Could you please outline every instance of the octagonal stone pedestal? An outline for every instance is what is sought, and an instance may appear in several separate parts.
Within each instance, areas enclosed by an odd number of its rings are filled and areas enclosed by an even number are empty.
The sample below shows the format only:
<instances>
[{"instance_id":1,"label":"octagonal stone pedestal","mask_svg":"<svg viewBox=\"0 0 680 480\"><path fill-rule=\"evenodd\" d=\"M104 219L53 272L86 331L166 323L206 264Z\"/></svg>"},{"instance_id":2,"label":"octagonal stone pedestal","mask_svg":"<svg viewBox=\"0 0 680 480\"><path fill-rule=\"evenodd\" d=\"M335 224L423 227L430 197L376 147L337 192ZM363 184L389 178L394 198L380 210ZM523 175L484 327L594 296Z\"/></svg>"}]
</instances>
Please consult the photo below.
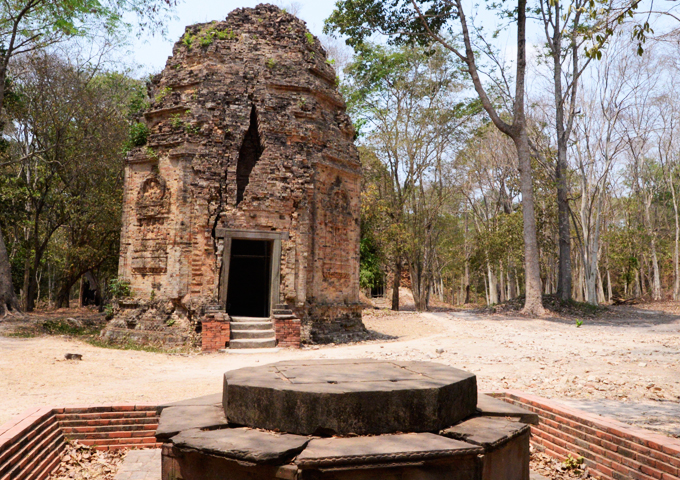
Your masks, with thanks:
<instances>
[{"instance_id":1,"label":"octagonal stone pedestal","mask_svg":"<svg viewBox=\"0 0 680 480\"><path fill-rule=\"evenodd\" d=\"M529 425L537 420L536 415L487 397L478 402L475 375L439 364L424 362L385 362L369 360L331 360L286 362L226 372L222 395L211 395L161 407L157 438L163 442L162 480L283 479L382 479L527 480L529 476Z\"/></svg>"}]
</instances>

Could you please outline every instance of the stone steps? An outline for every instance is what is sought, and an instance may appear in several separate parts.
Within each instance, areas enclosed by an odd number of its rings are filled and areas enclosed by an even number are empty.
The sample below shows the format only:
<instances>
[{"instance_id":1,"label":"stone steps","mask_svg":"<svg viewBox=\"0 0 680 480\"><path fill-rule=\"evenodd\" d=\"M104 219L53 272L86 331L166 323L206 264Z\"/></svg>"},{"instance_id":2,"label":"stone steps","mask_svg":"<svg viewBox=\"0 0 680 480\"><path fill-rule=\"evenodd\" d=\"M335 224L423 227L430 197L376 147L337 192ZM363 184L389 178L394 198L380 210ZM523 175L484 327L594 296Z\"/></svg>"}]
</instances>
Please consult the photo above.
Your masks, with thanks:
<instances>
[{"instance_id":1,"label":"stone steps","mask_svg":"<svg viewBox=\"0 0 680 480\"><path fill-rule=\"evenodd\" d=\"M237 349L260 348L274 348L276 345L276 340L275 336L270 338L258 339L241 339L231 340L229 345L230 349Z\"/></svg>"},{"instance_id":2,"label":"stone steps","mask_svg":"<svg viewBox=\"0 0 680 480\"><path fill-rule=\"evenodd\" d=\"M230 336L229 349L236 349L261 348L272 348L276 347L276 337L272 320L267 317L254 317L232 316L230 326Z\"/></svg>"},{"instance_id":3,"label":"stone steps","mask_svg":"<svg viewBox=\"0 0 680 480\"><path fill-rule=\"evenodd\" d=\"M259 339L267 339L275 336L274 330L270 328L266 330L231 330L231 340Z\"/></svg>"},{"instance_id":4,"label":"stone steps","mask_svg":"<svg viewBox=\"0 0 680 480\"><path fill-rule=\"evenodd\" d=\"M231 327L236 330L242 331L251 330L272 330L272 321L261 321L259 322L235 322L231 324Z\"/></svg>"}]
</instances>

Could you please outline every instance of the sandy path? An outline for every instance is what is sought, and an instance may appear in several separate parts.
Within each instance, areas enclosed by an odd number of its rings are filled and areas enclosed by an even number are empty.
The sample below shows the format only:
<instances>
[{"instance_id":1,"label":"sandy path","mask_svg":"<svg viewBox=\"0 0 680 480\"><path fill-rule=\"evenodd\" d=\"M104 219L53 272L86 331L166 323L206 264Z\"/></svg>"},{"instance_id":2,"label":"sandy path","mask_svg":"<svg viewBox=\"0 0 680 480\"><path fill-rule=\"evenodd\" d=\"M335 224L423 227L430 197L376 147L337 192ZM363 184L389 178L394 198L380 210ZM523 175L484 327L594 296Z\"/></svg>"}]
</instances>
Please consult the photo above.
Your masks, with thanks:
<instances>
[{"instance_id":1,"label":"sandy path","mask_svg":"<svg viewBox=\"0 0 680 480\"><path fill-rule=\"evenodd\" d=\"M278 353L253 355L221 354L183 356L96 348L76 340L58 337L44 337L25 339L0 337L0 423L32 406L45 405L166 402L221 391L221 373L230 369L263 364L285 359L322 358L366 358L408 360L433 360L477 373L480 390L518 389L550 398L595 400L602 399L677 407L680 400L680 317L630 309L626 320L588 321L578 329L571 321L484 316L465 312L416 314L412 313L390 314L379 311L365 314L367 328L396 338L391 340L349 345L305 348L298 350L282 349ZM81 362L61 360L66 352L84 354ZM664 422L666 431L680 433L680 424Z\"/></svg>"}]
</instances>

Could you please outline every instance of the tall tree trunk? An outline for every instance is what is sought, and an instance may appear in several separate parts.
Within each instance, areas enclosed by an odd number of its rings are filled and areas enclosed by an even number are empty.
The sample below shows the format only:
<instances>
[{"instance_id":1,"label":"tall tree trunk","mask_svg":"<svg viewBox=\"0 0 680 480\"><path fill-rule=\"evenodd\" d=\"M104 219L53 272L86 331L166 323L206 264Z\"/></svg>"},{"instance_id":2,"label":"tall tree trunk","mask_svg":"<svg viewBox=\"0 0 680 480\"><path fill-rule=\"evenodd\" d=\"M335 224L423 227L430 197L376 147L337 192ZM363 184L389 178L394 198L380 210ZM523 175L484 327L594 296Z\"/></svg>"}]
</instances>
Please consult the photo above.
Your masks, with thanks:
<instances>
[{"instance_id":1,"label":"tall tree trunk","mask_svg":"<svg viewBox=\"0 0 680 480\"><path fill-rule=\"evenodd\" d=\"M531 315L540 315L544 314L542 299L536 222L534 208L534 200L530 152L526 130L524 128L519 136L515 141L518 155L523 212L523 228L525 263L525 302L523 313Z\"/></svg>"},{"instance_id":2,"label":"tall tree trunk","mask_svg":"<svg viewBox=\"0 0 680 480\"><path fill-rule=\"evenodd\" d=\"M0 229L0 318L5 316L10 312L14 311L19 312L20 310L19 303L15 293L12 281L9 257L5 244L3 235Z\"/></svg>"},{"instance_id":3,"label":"tall tree trunk","mask_svg":"<svg viewBox=\"0 0 680 480\"><path fill-rule=\"evenodd\" d=\"M488 298L487 300L488 304L495 304L499 303L498 299L498 295L497 282L496 277L490 264L487 259L487 263L488 285L489 285L488 292Z\"/></svg>"},{"instance_id":4,"label":"tall tree trunk","mask_svg":"<svg viewBox=\"0 0 680 480\"><path fill-rule=\"evenodd\" d=\"M676 197L675 187L673 183L672 174L669 177L669 184L672 195L672 199L674 212L675 230L674 246L673 261L674 271L673 294L673 300L677 302L680 298L680 283L679 260L680 226L680 221L678 209L678 200Z\"/></svg>"},{"instance_id":5,"label":"tall tree trunk","mask_svg":"<svg viewBox=\"0 0 680 480\"><path fill-rule=\"evenodd\" d=\"M400 259L396 259L394 265L394 276L393 281L392 302L391 309L394 311L399 311L400 307L399 295L399 291L401 280L401 263Z\"/></svg>"}]
</instances>

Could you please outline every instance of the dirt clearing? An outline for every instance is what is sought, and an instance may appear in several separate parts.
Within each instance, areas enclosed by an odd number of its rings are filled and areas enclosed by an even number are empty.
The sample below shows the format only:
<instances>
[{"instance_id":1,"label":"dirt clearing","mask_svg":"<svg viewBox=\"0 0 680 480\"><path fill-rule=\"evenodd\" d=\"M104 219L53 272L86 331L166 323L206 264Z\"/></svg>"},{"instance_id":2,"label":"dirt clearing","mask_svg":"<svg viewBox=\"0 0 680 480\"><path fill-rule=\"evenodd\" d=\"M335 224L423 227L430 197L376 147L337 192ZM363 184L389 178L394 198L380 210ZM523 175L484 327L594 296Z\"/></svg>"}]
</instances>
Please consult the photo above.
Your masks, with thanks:
<instances>
[{"instance_id":1,"label":"dirt clearing","mask_svg":"<svg viewBox=\"0 0 680 480\"><path fill-rule=\"evenodd\" d=\"M403 360L431 360L477 373L480 391L515 389L554 399L561 399L573 406L617 417L623 420L680 437L680 315L632 307L619 307L611 317L587 320L578 328L574 321L556 318L531 319L504 315L490 315L461 311L416 314L412 312L395 313L384 310L365 310L365 325L384 339L355 344L306 347L300 350L282 349L276 353L256 354L169 354L99 348L69 337L47 336L32 338L0 338L0 423L32 406L47 405L135 403L152 404L177 400L221 391L222 373L231 369L268 363L286 359L327 358L367 358ZM63 359L66 352L83 354L82 361Z\"/></svg>"}]
</instances>

